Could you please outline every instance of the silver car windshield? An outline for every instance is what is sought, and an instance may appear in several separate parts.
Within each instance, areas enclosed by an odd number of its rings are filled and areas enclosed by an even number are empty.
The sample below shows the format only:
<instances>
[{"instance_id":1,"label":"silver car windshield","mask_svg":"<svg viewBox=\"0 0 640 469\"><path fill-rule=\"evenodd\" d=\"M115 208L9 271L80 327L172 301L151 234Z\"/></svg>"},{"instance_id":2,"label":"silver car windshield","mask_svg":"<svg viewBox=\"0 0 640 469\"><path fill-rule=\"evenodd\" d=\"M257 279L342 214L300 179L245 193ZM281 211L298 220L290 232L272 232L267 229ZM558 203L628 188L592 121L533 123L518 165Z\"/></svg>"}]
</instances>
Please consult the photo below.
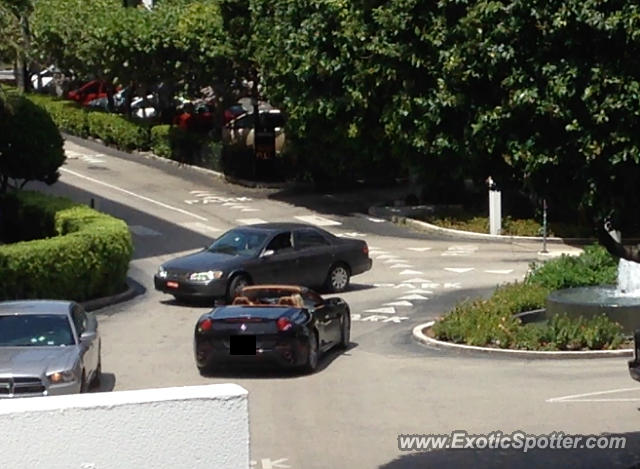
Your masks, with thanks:
<instances>
[{"instance_id":1,"label":"silver car windshield","mask_svg":"<svg viewBox=\"0 0 640 469\"><path fill-rule=\"evenodd\" d=\"M208 249L209 252L245 256L249 257L254 256L259 252L266 240L268 234L252 230L245 230L235 229L224 234L213 243Z\"/></svg>"},{"instance_id":2,"label":"silver car windshield","mask_svg":"<svg viewBox=\"0 0 640 469\"><path fill-rule=\"evenodd\" d=\"M13 315L0 315L0 346L57 346L74 345L75 342L68 318L64 315L42 314L15 314Z\"/></svg>"}]
</instances>

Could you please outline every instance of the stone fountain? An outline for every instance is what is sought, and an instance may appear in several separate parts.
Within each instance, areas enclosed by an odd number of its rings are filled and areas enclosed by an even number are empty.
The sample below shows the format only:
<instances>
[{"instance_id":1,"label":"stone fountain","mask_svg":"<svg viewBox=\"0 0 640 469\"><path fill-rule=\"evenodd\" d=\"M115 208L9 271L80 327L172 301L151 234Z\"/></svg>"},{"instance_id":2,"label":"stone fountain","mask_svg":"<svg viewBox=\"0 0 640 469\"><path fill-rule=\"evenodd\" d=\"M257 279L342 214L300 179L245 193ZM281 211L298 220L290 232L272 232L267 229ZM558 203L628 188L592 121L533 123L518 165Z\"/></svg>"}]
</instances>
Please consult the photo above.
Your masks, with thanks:
<instances>
[{"instance_id":1,"label":"stone fountain","mask_svg":"<svg viewBox=\"0 0 640 469\"><path fill-rule=\"evenodd\" d=\"M640 263L620 259L618 270L618 281L617 286L594 286L563 289L552 292L548 297L545 317L550 317L559 313L565 313L571 317L583 316L587 319L604 313L612 320L622 325L625 334L632 335L634 330L640 328Z\"/></svg>"},{"instance_id":2,"label":"stone fountain","mask_svg":"<svg viewBox=\"0 0 640 469\"><path fill-rule=\"evenodd\" d=\"M611 254L620 258L618 269L617 286L594 286L564 289L555 291L548 296L545 317L548 318L559 313L565 313L570 316L576 317L581 316L588 318L605 313L612 320L622 325L625 334L632 335L636 329L640 329L640 246L628 247L622 245L618 232L613 231L610 221L605 221L604 225L598 230L598 238Z\"/></svg>"}]
</instances>

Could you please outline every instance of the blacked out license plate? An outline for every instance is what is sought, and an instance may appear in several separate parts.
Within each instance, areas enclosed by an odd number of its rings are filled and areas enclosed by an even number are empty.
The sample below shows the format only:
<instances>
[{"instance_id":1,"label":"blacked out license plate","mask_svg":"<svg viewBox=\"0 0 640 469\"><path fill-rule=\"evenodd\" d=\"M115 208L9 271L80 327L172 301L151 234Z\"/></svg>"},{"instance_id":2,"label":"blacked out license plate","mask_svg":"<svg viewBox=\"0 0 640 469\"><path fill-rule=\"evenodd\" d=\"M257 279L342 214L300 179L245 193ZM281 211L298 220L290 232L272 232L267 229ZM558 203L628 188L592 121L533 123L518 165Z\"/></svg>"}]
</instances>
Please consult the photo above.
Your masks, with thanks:
<instances>
[{"instance_id":1,"label":"blacked out license plate","mask_svg":"<svg viewBox=\"0 0 640 469\"><path fill-rule=\"evenodd\" d=\"M230 337L230 355L256 355L256 335L234 335Z\"/></svg>"}]
</instances>

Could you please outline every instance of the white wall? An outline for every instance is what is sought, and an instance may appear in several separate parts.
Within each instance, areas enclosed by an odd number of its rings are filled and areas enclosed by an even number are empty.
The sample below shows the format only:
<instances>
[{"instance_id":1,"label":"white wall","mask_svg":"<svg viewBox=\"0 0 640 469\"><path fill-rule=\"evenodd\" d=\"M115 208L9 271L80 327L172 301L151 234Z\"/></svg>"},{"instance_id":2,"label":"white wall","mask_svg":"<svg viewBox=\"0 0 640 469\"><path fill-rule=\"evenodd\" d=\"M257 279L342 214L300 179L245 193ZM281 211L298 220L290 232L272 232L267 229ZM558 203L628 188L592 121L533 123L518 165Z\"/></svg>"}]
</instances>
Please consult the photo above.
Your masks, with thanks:
<instances>
[{"instance_id":1,"label":"white wall","mask_svg":"<svg viewBox=\"0 0 640 469\"><path fill-rule=\"evenodd\" d=\"M236 384L215 385L184 387L60 396L0 400L0 464L2 468L59 469L249 469L248 392Z\"/></svg>"}]
</instances>

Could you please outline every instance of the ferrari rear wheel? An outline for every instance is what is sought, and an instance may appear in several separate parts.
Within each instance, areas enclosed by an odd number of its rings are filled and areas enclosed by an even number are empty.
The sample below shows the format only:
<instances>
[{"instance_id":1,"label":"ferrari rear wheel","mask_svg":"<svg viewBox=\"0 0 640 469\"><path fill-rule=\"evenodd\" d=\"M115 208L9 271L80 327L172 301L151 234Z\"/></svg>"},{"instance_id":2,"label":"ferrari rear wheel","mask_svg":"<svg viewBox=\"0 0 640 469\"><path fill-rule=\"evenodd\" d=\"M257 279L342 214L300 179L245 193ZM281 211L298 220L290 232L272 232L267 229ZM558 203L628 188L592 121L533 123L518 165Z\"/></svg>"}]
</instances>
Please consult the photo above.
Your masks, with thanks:
<instances>
[{"instance_id":1,"label":"ferrari rear wheel","mask_svg":"<svg viewBox=\"0 0 640 469\"><path fill-rule=\"evenodd\" d=\"M304 371L307 373L313 373L317 369L318 361L319 350L318 343L318 337L316 332L313 332L309 339L309 344L308 351L305 364L304 365Z\"/></svg>"},{"instance_id":2,"label":"ferrari rear wheel","mask_svg":"<svg viewBox=\"0 0 640 469\"><path fill-rule=\"evenodd\" d=\"M350 341L350 329L351 323L350 316L350 312L347 310L344 314L341 319L341 338L340 347L345 349L349 347Z\"/></svg>"}]
</instances>

